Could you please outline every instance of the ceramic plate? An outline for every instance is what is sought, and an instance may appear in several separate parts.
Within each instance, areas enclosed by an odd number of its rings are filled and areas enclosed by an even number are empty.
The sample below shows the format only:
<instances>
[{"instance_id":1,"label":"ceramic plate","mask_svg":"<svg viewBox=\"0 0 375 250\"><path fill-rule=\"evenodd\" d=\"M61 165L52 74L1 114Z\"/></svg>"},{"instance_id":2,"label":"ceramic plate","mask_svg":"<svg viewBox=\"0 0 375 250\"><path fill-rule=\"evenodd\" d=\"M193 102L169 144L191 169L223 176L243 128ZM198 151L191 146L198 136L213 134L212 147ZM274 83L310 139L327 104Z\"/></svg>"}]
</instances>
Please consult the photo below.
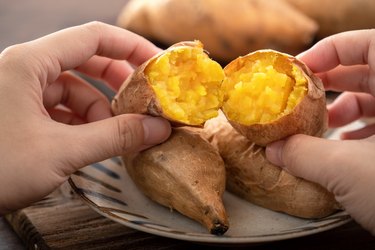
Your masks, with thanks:
<instances>
[{"instance_id":1,"label":"ceramic plate","mask_svg":"<svg viewBox=\"0 0 375 250\"><path fill-rule=\"evenodd\" d=\"M247 244L265 242L293 238L317 233L337 227L351 221L350 217L344 210L322 219L314 220L302 219L276 212L254 205L231 194L226 192L223 198L230 222L230 229L222 236L211 235L205 228L198 223L178 213L162 206L145 197L137 188L127 174L120 158L112 158L104 161L90 165L78 171L72 175L69 181L74 191L94 210L110 219L129 227L156 235L195 242L221 244ZM340 131L335 131L329 137L336 138Z\"/></svg>"}]
</instances>

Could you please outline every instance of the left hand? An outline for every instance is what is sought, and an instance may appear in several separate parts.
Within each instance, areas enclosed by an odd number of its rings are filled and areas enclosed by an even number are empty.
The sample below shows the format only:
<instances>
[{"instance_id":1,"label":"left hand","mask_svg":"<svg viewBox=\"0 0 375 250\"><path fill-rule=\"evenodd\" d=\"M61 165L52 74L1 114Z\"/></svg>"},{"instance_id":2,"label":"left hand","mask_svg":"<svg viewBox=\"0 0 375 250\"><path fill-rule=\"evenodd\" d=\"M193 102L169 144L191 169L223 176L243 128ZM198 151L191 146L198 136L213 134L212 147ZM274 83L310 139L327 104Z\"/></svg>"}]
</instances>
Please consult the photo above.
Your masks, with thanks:
<instances>
[{"instance_id":1,"label":"left hand","mask_svg":"<svg viewBox=\"0 0 375 250\"><path fill-rule=\"evenodd\" d=\"M165 119L129 114L112 117L109 102L106 97L85 81L68 71L73 69L103 80L116 90L133 70L130 64L139 65L160 51L154 45L137 35L123 29L96 22L63 30L30 42L9 47L0 54L0 215L25 206L44 197L65 181L76 170L89 164L128 152L144 149L165 140L170 135L170 125Z\"/></svg>"}]
</instances>

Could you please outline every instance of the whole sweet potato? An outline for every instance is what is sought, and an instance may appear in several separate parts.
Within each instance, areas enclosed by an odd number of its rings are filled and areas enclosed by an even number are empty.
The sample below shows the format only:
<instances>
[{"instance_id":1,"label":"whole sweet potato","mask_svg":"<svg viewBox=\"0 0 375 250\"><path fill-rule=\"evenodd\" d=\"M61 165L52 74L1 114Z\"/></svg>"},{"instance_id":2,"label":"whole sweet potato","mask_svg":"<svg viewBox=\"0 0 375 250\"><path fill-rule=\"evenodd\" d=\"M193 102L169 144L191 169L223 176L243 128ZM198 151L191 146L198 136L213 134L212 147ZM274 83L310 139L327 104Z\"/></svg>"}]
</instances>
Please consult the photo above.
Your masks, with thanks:
<instances>
[{"instance_id":1,"label":"whole sweet potato","mask_svg":"<svg viewBox=\"0 0 375 250\"><path fill-rule=\"evenodd\" d=\"M204 43L206 48L214 59L222 63L226 63L235 58L255 50L269 48L292 54L300 52L310 46L318 27L314 21L288 4L282 1L246 0L237 0L233 1L221 0L132 0L124 7L117 21L119 26L128 29L154 41L157 41L168 46L181 41L198 39Z\"/></svg>"},{"instance_id":2,"label":"whole sweet potato","mask_svg":"<svg viewBox=\"0 0 375 250\"><path fill-rule=\"evenodd\" d=\"M341 32L351 30L375 28L375 1L371 0L333 0L329 1L323 0L285 0L307 16L311 18L317 22L319 26L317 37L319 39Z\"/></svg>"},{"instance_id":3,"label":"whole sweet potato","mask_svg":"<svg viewBox=\"0 0 375 250\"><path fill-rule=\"evenodd\" d=\"M223 160L212 145L197 133L184 128L174 128L171 137L164 143L143 151L133 156L123 156L126 168L130 176L138 187L142 190L144 194L153 200L169 208L174 209L187 216L201 223L213 234L220 235L226 232L229 225L225 209L222 200L222 196L225 189L225 169Z\"/></svg>"},{"instance_id":4,"label":"whole sweet potato","mask_svg":"<svg viewBox=\"0 0 375 250\"><path fill-rule=\"evenodd\" d=\"M325 189L319 185L291 175L283 170L279 167L272 164L265 158L265 148L256 145L240 134L231 126L224 116L220 116L206 122L202 134L217 148L225 163L226 173L226 186L227 190L253 203L272 210L287 213L287 214L304 218L318 218L326 216L338 210L340 206L335 200L333 195Z\"/></svg>"}]
</instances>

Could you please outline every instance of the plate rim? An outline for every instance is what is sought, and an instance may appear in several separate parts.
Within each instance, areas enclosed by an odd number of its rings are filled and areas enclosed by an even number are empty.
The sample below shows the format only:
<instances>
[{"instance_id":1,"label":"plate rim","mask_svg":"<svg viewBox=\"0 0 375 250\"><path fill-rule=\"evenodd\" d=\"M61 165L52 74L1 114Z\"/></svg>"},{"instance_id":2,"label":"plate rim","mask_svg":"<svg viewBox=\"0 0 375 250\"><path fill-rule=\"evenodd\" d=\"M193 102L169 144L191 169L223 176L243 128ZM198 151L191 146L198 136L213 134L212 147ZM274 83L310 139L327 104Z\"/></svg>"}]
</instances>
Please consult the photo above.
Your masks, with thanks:
<instances>
[{"instance_id":1,"label":"plate rim","mask_svg":"<svg viewBox=\"0 0 375 250\"><path fill-rule=\"evenodd\" d=\"M187 234L178 230L165 230L149 227L131 222L119 217L110 211L106 211L94 202L79 190L71 176L69 177L68 182L74 191L80 198L87 205L92 209L103 216L111 220L133 229L159 236L174 239L198 243L202 243L226 245L251 244L256 244L291 239L302 237L326 231L343 225L353 220L345 211L339 211L329 216L339 213L343 213L343 219L339 220L335 220L327 224L298 231L292 231L283 233L248 236L234 236L226 237L225 234L222 236L210 235L212 234L203 235L199 233L195 234Z\"/></svg>"}]
</instances>

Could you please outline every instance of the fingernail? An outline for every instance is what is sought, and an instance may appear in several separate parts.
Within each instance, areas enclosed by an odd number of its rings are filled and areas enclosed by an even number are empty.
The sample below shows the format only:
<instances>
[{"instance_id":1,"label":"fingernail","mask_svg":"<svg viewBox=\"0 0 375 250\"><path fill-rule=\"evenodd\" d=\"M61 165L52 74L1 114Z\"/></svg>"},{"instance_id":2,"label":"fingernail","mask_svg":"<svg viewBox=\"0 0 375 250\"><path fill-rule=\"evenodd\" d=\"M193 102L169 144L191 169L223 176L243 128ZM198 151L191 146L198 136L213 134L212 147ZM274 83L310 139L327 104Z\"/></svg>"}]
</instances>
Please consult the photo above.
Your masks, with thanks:
<instances>
[{"instance_id":1,"label":"fingernail","mask_svg":"<svg viewBox=\"0 0 375 250\"><path fill-rule=\"evenodd\" d=\"M275 165L282 167L284 167L284 165L282 159L282 152L285 141L283 140L279 140L281 141L274 142L266 146L266 156L269 161Z\"/></svg>"},{"instance_id":2,"label":"fingernail","mask_svg":"<svg viewBox=\"0 0 375 250\"><path fill-rule=\"evenodd\" d=\"M143 144L146 145L154 145L162 142L166 140L169 136L171 132L171 128L170 123L166 120L162 118L154 117L147 117L142 120L142 121L144 133L144 140Z\"/></svg>"}]
</instances>

